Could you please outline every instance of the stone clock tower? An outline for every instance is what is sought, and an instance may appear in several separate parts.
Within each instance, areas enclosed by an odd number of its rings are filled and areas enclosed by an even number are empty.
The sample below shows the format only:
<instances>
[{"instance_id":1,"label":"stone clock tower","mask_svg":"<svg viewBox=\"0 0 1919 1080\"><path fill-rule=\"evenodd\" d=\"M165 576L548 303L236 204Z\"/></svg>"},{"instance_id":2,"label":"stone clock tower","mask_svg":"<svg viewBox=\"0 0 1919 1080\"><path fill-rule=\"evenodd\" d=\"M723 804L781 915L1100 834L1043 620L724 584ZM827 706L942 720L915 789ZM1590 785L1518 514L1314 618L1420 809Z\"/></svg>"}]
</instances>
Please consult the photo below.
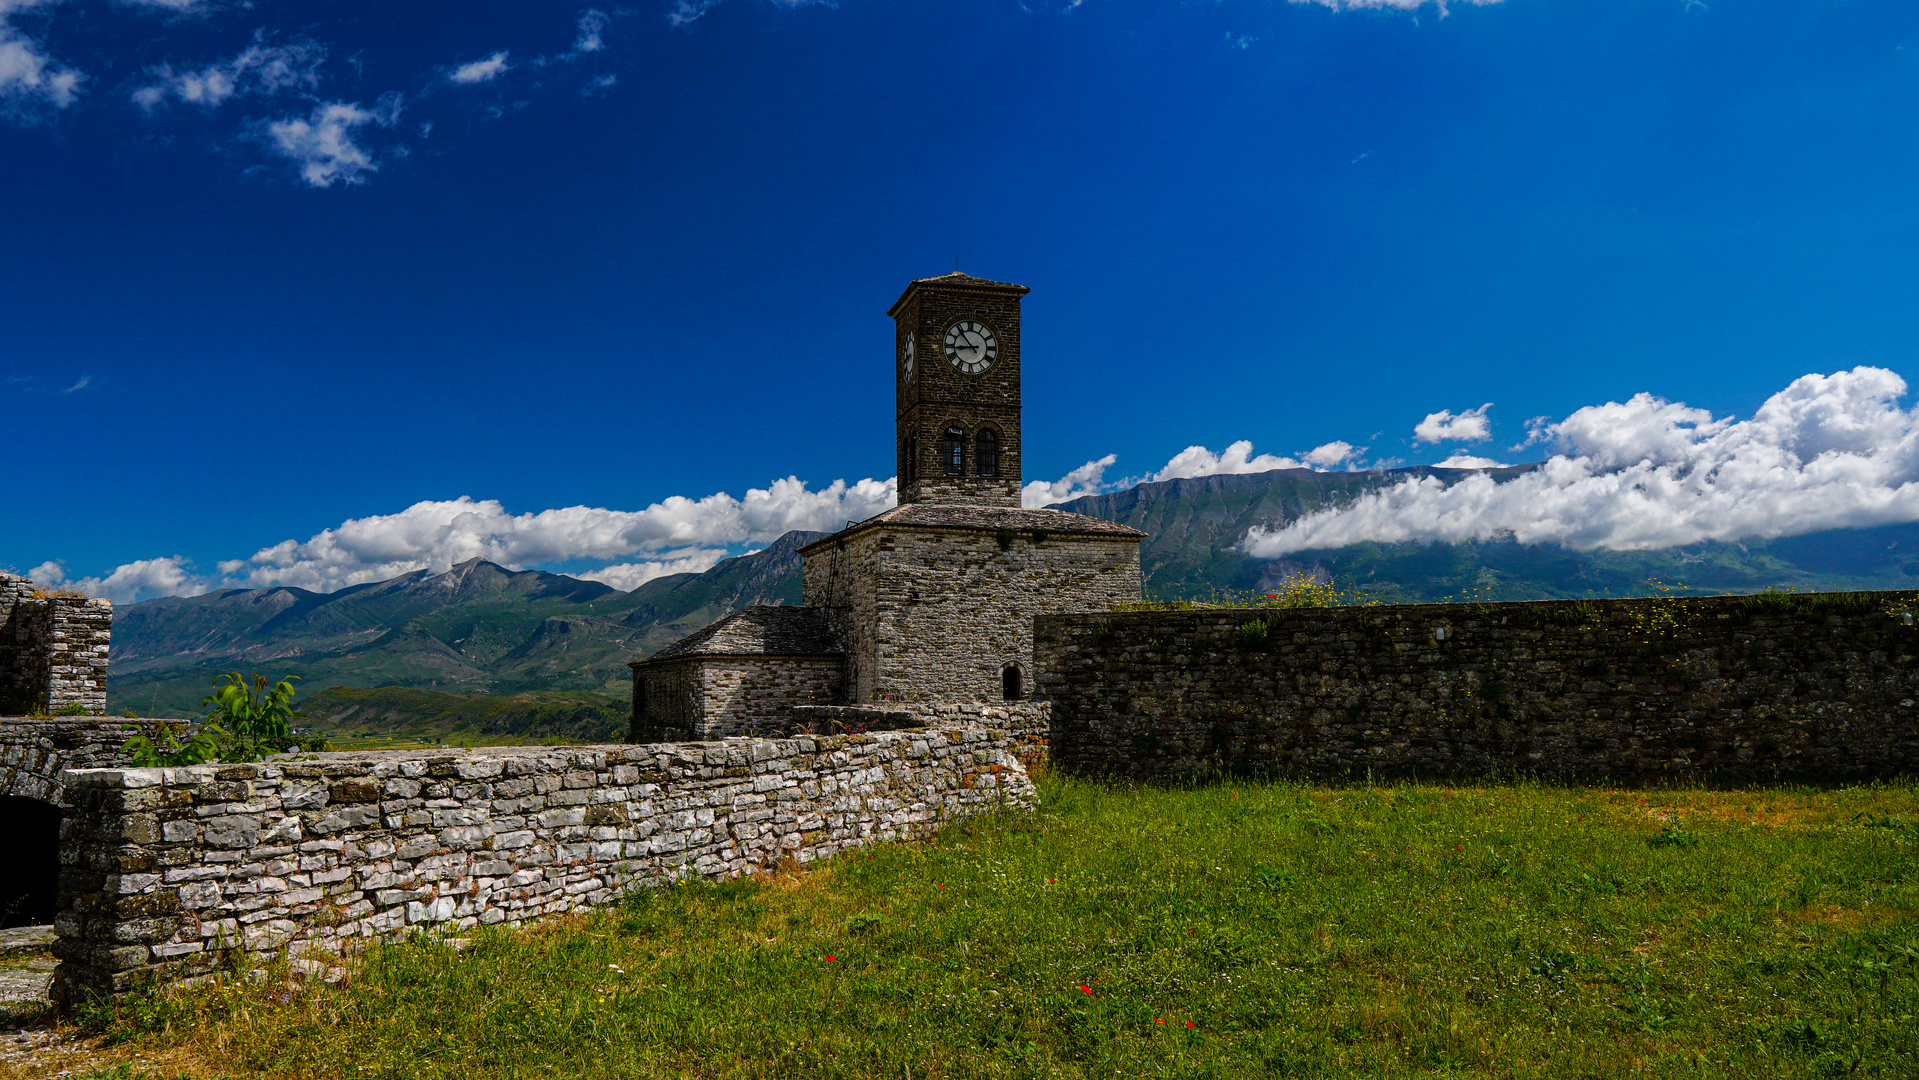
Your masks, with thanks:
<instances>
[{"instance_id":1,"label":"stone clock tower","mask_svg":"<svg viewBox=\"0 0 1919 1080\"><path fill-rule=\"evenodd\" d=\"M896 322L897 460L900 504L962 505L1019 507L1021 486L1020 387L1020 303L1028 288L957 273L913 281L888 312Z\"/></svg>"}]
</instances>

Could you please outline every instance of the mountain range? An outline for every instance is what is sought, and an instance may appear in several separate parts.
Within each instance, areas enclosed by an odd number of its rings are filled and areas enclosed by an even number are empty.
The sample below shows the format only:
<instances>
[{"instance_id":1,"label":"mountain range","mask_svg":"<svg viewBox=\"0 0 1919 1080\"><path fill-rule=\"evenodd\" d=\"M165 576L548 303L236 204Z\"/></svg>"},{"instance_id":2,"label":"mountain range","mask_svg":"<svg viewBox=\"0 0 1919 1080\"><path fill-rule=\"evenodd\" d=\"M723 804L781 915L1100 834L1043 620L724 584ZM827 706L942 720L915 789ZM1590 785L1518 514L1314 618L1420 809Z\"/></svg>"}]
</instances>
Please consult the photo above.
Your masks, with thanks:
<instances>
[{"instance_id":1,"label":"mountain range","mask_svg":"<svg viewBox=\"0 0 1919 1080\"><path fill-rule=\"evenodd\" d=\"M328 687L405 688L423 695L332 695L315 714L321 730L362 732L374 726L428 730L452 721L497 738L529 716L553 732L604 728L629 690L627 664L744 605L800 602L799 547L825 534L792 531L755 554L724 561L705 573L664 576L625 593L603 584L535 570L513 571L475 558L439 573L425 570L324 594L287 586L148 600L115 611L109 687L111 709L150 715L193 715L215 676L229 670L299 676L309 698ZM1456 481L1467 471L1415 467L1350 474L1291 470L1162 481L1060 503L1057 508L1127 524L1150 534L1141 549L1146 591L1150 599L1179 599L1270 588L1300 573L1327 576L1382 602L1637 595L1664 584L1692 593L1919 587L1919 524L1819 533L1766 542L1708 543L1650 552L1586 552L1500 540L1452 544L1359 544L1277 560L1252 559L1237 546L1253 526L1275 527L1413 475ZM502 715L474 695L521 695L522 710ZM594 705L575 720L564 719L583 701ZM1524 468L1492 470L1502 480Z\"/></svg>"}]
</instances>

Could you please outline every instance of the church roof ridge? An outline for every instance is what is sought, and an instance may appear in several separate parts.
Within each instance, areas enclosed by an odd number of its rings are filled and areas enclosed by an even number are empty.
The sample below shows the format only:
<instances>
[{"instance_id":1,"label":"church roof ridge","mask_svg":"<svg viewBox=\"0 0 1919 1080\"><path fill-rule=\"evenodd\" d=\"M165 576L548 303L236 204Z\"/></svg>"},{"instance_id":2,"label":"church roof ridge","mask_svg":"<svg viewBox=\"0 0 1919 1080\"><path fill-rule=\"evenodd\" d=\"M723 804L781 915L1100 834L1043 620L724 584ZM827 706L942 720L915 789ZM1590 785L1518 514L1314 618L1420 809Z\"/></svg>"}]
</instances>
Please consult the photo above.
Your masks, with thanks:
<instances>
[{"instance_id":1,"label":"church roof ridge","mask_svg":"<svg viewBox=\"0 0 1919 1080\"><path fill-rule=\"evenodd\" d=\"M914 503L901 505L850 525L840 531L798 548L802 555L811 549L881 525L922 529L953 529L978 532L997 532L1003 529L1022 531L1042 530L1051 534L1114 537L1145 537L1147 533L1111 521L1054 509L951 504Z\"/></svg>"},{"instance_id":2,"label":"church roof ridge","mask_svg":"<svg viewBox=\"0 0 1919 1080\"><path fill-rule=\"evenodd\" d=\"M826 609L818 607L775 605L755 605L736 611L630 665L699 656L836 656L845 652Z\"/></svg>"},{"instance_id":3,"label":"church roof ridge","mask_svg":"<svg viewBox=\"0 0 1919 1080\"><path fill-rule=\"evenodd\" d=\"M913 280L888 311L888 317L893 316L915 291L922 286L933 286L983 292L1013 293L1022 296L1029 292L1031 287L972 276L956 270L948 274Z\"/></svg>"}]
</instances>

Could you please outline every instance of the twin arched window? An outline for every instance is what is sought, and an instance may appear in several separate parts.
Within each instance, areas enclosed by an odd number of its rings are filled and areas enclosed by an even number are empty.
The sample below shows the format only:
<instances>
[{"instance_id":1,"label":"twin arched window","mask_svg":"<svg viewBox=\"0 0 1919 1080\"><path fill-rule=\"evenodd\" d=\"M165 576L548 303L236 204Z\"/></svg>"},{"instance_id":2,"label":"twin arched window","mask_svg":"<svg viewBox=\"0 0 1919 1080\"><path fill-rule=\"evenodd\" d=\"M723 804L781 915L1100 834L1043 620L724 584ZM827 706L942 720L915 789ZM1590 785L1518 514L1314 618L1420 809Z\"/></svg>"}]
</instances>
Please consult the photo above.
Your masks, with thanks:
<instances>
[{"instance_id":1,"label":"twin arched window","mask_svg":"<svg viewBox=\"0 0 1919 1080\"><path fill-rule=\"evenodd\" d=\"M941 440L940 459L941 471L948 476L960 476L965 474L965 431L957 425L945 428ZM983 428L977 432L975 443L974 474L980 477L997 477L1000 473L1000 455L997 433L991 429Z\"/></svg>"}]
</instances>

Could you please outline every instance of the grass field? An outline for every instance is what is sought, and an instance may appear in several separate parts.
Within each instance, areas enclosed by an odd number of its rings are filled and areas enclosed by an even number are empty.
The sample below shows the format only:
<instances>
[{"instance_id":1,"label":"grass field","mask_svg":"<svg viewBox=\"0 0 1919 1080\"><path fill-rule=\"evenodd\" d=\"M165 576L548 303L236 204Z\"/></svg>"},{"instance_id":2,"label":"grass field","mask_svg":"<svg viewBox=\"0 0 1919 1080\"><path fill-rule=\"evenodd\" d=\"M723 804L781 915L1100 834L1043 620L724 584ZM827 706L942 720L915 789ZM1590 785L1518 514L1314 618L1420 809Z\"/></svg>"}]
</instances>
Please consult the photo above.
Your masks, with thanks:
<instances>
[{"instance_id":1,"label":"grass field","mask_svg":"<svg viewBox=\"0 0 1919 1080\"><path fill-rule=\"evenodd\" d=\"M425 938L371 952L346 984L289 994L281 981L136 1003L92 1022L198 1076L400 1078L1431 1076L1616 1077L1919 1076L1919 794L1911 782L1851 788L1647 791L1529 785L1332 787L1285 784L1208 785L1170 790L1112 786L1042 777L1043 811L961 822L929 845L876 848L764 879L653 890L616 909L523 932L477 933L461 951Z\"/></svg>"}]
</instances>

